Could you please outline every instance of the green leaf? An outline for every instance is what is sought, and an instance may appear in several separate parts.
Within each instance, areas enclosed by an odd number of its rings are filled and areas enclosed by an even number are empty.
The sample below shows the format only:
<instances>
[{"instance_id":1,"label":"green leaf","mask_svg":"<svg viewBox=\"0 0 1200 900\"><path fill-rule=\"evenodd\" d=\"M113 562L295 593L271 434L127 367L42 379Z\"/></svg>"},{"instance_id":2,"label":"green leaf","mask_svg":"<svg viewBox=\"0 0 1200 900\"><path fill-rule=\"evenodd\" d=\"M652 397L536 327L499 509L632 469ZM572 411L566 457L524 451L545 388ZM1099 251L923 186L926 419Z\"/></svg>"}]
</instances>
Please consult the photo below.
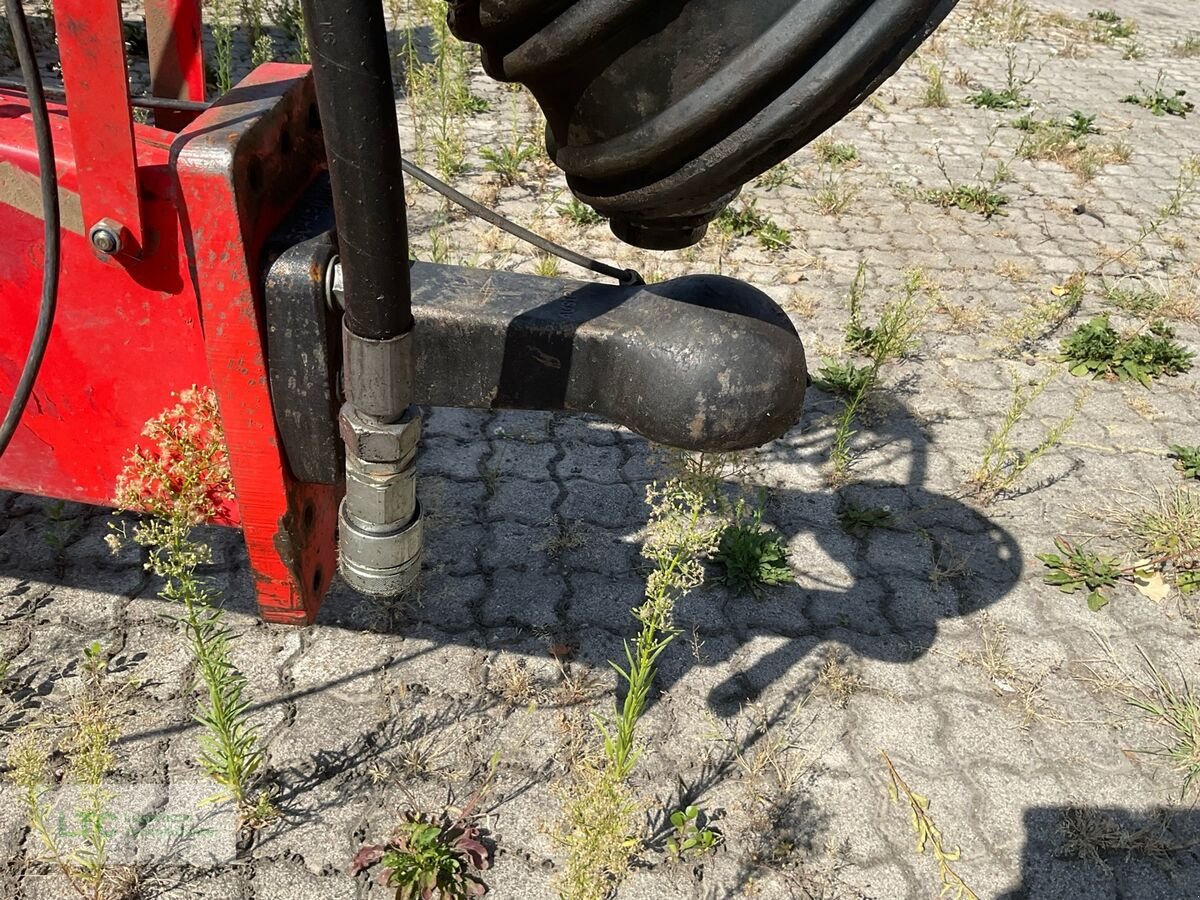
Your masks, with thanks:
<instances>
[{"instance_id":1,"label":"green leaf","mask_svg":"<svg viewBox=\"0 0 1200 900\"><path fill-rule=\"evenodd\" d=\"M1103 607L1107 605L1109 601L1099 590L1093 590L1088 594L1087 601L1089 609L1094 612L1100 611Z\"/></svg>"}]
</instances>

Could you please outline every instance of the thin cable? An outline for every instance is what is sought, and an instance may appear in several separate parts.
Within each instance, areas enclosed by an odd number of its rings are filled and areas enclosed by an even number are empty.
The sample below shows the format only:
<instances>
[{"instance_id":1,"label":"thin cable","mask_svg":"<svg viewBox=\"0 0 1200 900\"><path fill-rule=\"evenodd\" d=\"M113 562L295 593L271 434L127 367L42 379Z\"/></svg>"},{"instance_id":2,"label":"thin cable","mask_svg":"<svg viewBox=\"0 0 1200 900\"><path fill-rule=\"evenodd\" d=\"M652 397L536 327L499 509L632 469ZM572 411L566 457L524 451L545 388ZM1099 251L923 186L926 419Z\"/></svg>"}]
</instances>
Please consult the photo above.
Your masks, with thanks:
<instances>
[{"instance_id":1,"label":"thin cable","mask_svg":"<svg viewBox=\"0 0 1200 900\"><path fill-rule=\"evenodd\" d=\"M55 314L58 289L60 254L60 216L55 155L47 105L28 27L21 0L6 0L6 10L29 101L39 161L42 208L45 230L42 292L40 310L29 350L7 411L0 427L0 457L5 453L30 398L37 375L43 361Z\"/></svg>"},{"instance_id":2,"label":"thin cable","mask_svg":"<svg viewBox=\"0 0 1200 900\"><path fill-rule=\"evenodd\" d=\"M130 106L149 109L159 109L188 112L190 111L201 112L207 109L211 104L201 101L194 101L138 95L129 97ZM21 80L9 78L0 78L0 88L9 88L19 90L25 90L25 83ZM48 95L60 98L65 97L66 93L64 89L56 86L44 85L43 92Z\"/></svg>"},{"instance_id":3,"label":"thin cable","mask_svg":"<svg viewBox=\"0 0 1200 900\"><path fill-rule=\"evenodd\" d=\"M617 268L575 252L538 235L522 227L464 195L404 158L401 165L404 171L424 184L474 215L540 249L583 268L615 279L622 285L632 286L645 284L644 279L636 270Z\"/></svg>"}]
</instances>

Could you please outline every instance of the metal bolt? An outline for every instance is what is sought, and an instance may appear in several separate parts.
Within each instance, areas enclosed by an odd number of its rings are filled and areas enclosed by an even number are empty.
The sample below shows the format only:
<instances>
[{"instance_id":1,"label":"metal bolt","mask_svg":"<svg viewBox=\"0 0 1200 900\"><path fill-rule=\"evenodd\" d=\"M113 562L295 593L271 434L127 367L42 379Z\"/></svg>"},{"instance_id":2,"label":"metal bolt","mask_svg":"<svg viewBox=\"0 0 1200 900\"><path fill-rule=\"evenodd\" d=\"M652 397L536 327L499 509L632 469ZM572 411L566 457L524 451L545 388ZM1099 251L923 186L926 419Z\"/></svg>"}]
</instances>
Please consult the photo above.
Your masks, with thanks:
<instances>
[{"instance_id":1,"label":"metal bolt","mask_svg":"<svg viewBox=\"0 0 1200 900\"><path fill-rule=\"evenodd\" d=\"M110 219L102 219L93 225L89 232L89 239L91 244L96 252L105 255L113 255L121 251L122 243L121 237L124 227Z\"/></svg>"},{"instance_id":2,"label":"metal bolt","mask_svg":"<svg viewBox=\"0 0 1200 900\"><path fill-rule=\"evenodd\" d=\"M335 312L342 312L344 308L344 295L342 267L340 261L340 257L335 255L331 259L327 269L325 282L326 290L326 298L329 308Z\"/></svg>"}]
</instances>

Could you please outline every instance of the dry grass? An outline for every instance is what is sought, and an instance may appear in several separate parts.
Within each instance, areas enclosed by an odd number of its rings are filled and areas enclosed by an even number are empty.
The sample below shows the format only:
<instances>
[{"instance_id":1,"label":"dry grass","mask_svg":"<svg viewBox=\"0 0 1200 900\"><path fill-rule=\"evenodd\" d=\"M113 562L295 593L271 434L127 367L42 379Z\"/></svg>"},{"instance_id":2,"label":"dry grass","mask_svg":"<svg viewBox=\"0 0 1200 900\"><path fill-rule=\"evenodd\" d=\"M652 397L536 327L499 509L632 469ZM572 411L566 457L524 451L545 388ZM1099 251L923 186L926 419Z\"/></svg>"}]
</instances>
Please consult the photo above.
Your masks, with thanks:
<instances>
[{"instance_id":1,"label":"dry grass","mask_svg":"<svg viewBox=\"0 0 1200 900\"><path fill-rule=\"evenodd\" d=\"M1189 848L1171 840L1165 818L1161 813L1155 816L1151 824L1135 830L1128 829L1111 817L1092 807L1070 806L1062 810L1057 829L1058 844L1054 854L1061 858L1089 861L1107 872L1111 871L1106 859L1115 855L1152 861L1164 867L1170 867L1172 854Z\"/></svg>"},{"instance_id":2,"label":"dry grass","mask_svg":"<svg viewBox=\"0 0 1200 900\"><path fill-rule=\"evenodd\" d=\"M990 690L1010 708L1017 710L1021 717L1020 728L1027 729L1034 721L1049 721L1062 722L1066 720L1052 712L1043 692L1047 679L1058 671L1059 665L1048 666L1036 671L1013 663L1006 628L985 613L980 617L977 628L980 649L971 653L962 653L958 655L959 662L977 669L988 678Z\"/></svg>"},{"instance_id":3,"label":"dry grass","mask_svg":"<svg viewBox=\"0 0 1200 900\"><path fill-rule=\"evenodd\" d=\"M865 688L865 683L860 674L853 669L847 653L833 648L827 648L816 677L816 687L833 701L838 707L845 708L853 696Z\"/></svg>"}]
</instances>

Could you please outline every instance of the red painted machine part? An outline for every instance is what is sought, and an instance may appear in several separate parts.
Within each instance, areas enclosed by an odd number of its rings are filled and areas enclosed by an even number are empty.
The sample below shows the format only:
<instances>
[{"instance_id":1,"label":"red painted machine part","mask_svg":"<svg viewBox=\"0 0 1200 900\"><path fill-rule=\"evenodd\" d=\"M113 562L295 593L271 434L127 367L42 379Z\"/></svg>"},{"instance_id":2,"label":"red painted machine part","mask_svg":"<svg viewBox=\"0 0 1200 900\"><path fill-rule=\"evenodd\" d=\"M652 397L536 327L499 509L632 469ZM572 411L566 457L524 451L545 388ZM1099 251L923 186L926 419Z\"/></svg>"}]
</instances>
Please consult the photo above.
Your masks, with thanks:
<instances>
[{"instance_id":1,"label":"red painted machine part","mask_svg":"<svg viewBox=\"0 0 1200 900\"><path fill-rule=\"evenodd\" d=\"M31 401L10 447L0 460L0 485L7 489L102 505L112 504L117 476L146 422L173 404L173 394L194 384L208 385L209 377L196 299L187 269L168 148L175 135L145 126L136 126L142 204L154 251L139 259L122 257L113 265L98 260L87 239L71 132L63 106L51 106L60 193L62 260L57 317ZM0 92L0 334L0 407L6 407L27 354L38 312L43 263L43 226L34 138L25 97L18 92Z\"/></svg>"},{"instance_id":2,"label":"red painted machine part","mask_svg":"<svg viewBox=\"0 0 1200 900\"><path fill-rule=\"evenodd\" d=\"M137 166L146 237L142 259L119 256L106 263L95 257L88 241L79 198L80 178L64 107L52 111L62 210L62 271L57 319L34 394L14 440L0 461L0 488L109 506L128 451L138 442L144 423L174 404L174 394L196 383L216 390L230 453L237 504L228 521L243 526L263 619L299 624L313 620L336 567L336 512L341 487L301 484L291 478L281 452L267 384L261 303L256 291L260 246L319 167L321 142L305 66L264 65L179 135L142 125L135 126ZM37 314L43 259L43 228L34 138L23 94L0 91L0 336L0 406L7 404L27 353Z\"/></svg>"}]
</instances>

